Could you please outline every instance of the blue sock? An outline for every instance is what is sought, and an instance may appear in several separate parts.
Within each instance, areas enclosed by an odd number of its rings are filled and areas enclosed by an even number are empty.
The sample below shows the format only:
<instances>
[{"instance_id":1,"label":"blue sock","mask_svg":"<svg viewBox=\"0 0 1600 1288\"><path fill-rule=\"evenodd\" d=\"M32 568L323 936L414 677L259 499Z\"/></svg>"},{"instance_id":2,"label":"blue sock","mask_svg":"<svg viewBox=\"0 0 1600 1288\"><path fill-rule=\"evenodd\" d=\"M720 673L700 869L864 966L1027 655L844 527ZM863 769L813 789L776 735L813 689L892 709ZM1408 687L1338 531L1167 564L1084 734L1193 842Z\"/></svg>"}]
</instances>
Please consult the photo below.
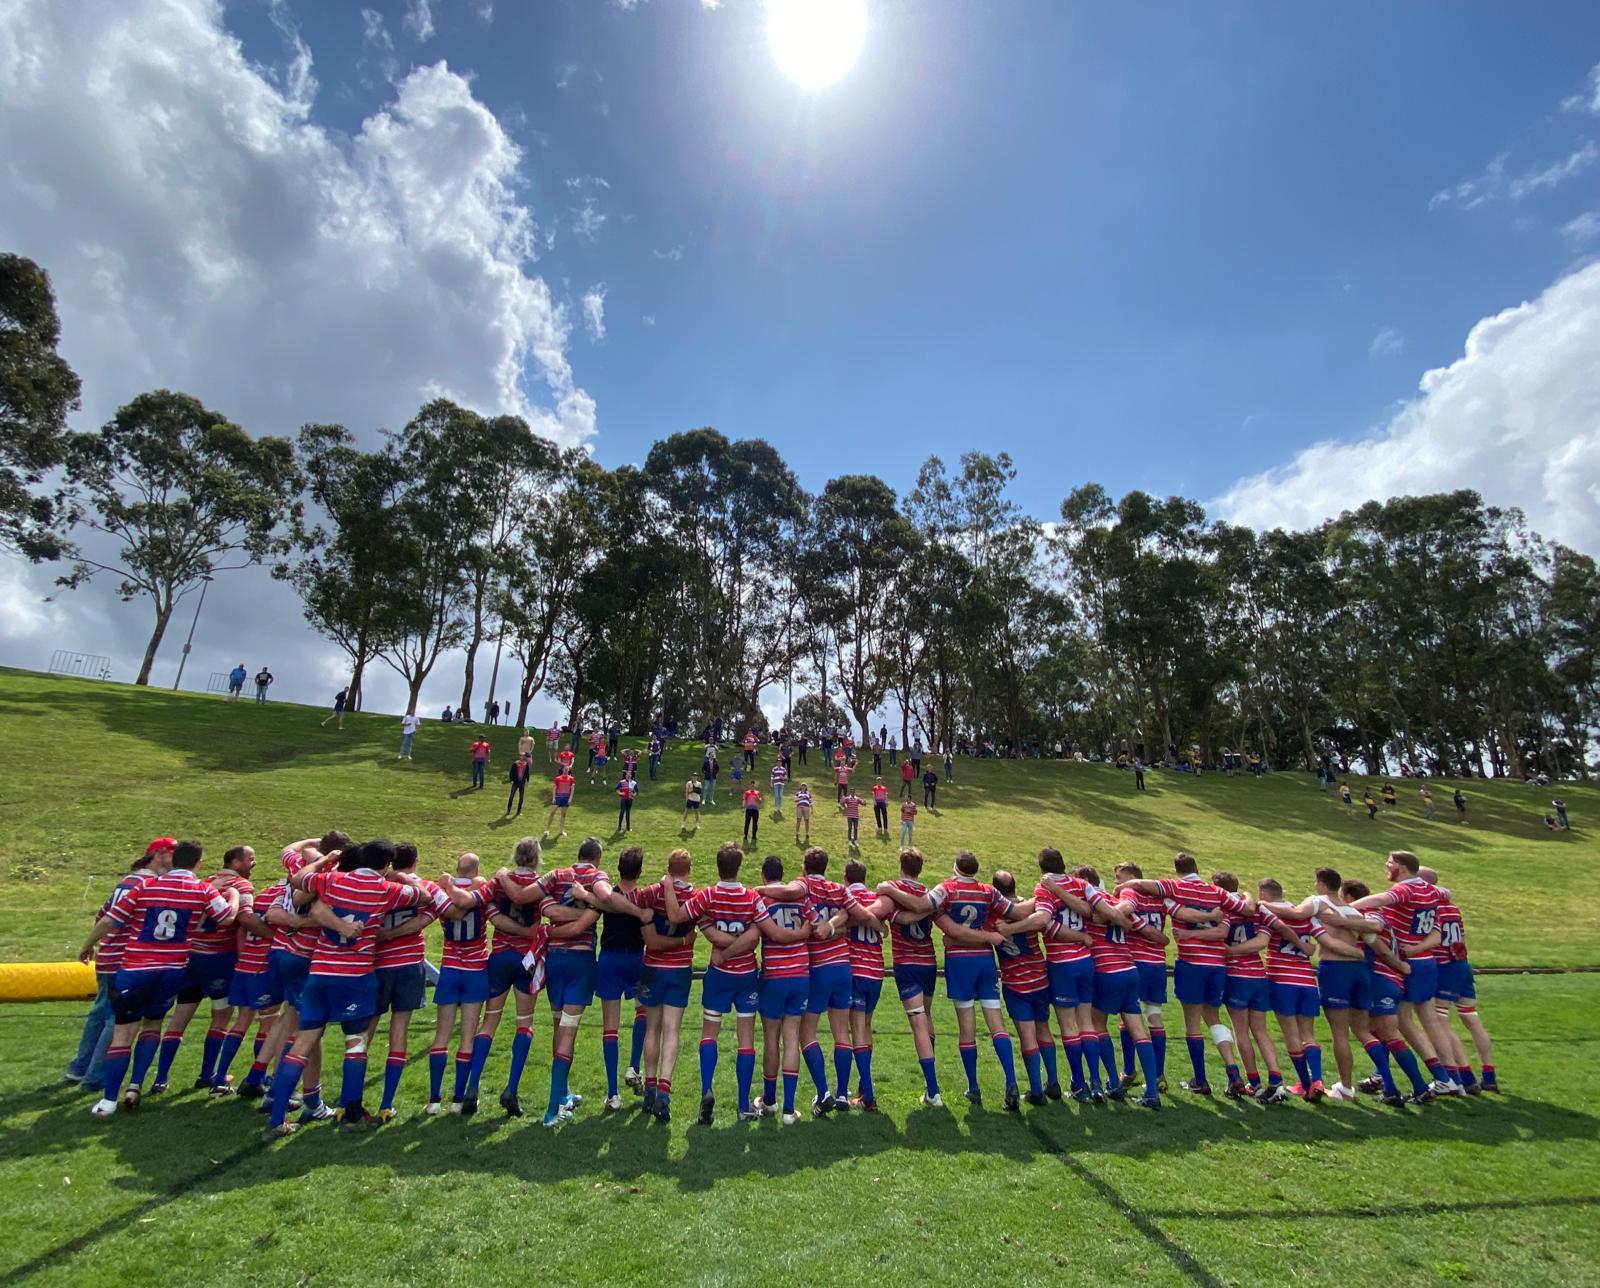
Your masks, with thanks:
<instances>
[{"instance_id":1,"label":"blue sock","mask_svg":"<svg viewBox=\"0 0 1600 1288\"><path fill-rule=\"evenodd\" d=\"M448 1053L445 1047L434 1047L429 1050L429 1102L440 1102L442 1095L442 1086Z\"/></svg>"},{"instance_id":2,"label":"blue sock","mask_svg":"<svg viewBox=\"0 0 1600 1288\"><path fill-rule=\"evenodd\" d=\"M1046 1084L1059 1084L1059 1080L1056 1045L1052 1040L1040 1043L1039 1052L1043 1063Z\"/></svg>"},{"instance_id":3,"label":"blue sock","mask_svg":"<svg viewBox=\"0 0 1600 1288\"><path fill-rule=\"evenodd\" d=\"M1144 1075L1146 1096L1153 1098L1158 1097L1158 1088L1159 1070L1156 1062L1153 1043L1149 1041L1136 1042L1136 1054Z\"/></svg>"},{"instance_id":4,"label":"blue sock","mask_svg":"<svg viewBox=\"0 0 1600 1288\"><path fill-rule=\"evenodd\" d=\"M638 1007L631 1033L630 1055L628 1067L636 1071L640 1069L646 1032L647 1018L644 1008Z\"/></svg>"},{"instance_id":5,"label":"blue sock","mask_svg":"<svg viewBox=\"0 0 1600 1288\"><path fill-rule=\"evenodd\" d=\"M1411 1082L1415 1092L1420 1093L1427 1088L1427 1082L1424 1078L1415 1055L1403 1041L1397 1040L1388 1047L1392 1057Z\"/></svg>"},{"instance_id":6,"label":"blue sock","mask_svg":"<svg viewBox=\"0 0 1600 1288\"><path fill-rule=\"evenodd\" d=\"M1071 1037L1063 1039L1071 1076L1071 1089L1077 1089L1084 1085L1083 1059L1080 1039L1076 1034Z\"/></svg>"},{"instance_id":7,"label":"blue sock","mask_svg":"<svg viewBox=\"0 0 1600 1288\"><path fill-rule=\"evenodd\" d=\"M164 1084L169 1081L171 1069L183 1040L183 1033L168 1033L161 1037L159 1045L159 1057L157 1065L156 1084Z\"/></svg>"},{"instance_id":8,"label":"blue sock","mask_svg":"<svg viewBox=\"0 0 1600 1288\"><path fill-rule=\"evenodd\" d=\"M1191 1061L1194 1080L1196 1084L1202 1085L1206 1084L1205 1057L1206 1044L1203 1036L1187 1035L1186 1043Z\"/></svg>"},{"instance_id":9,"label":"blue sock","mask_svg":"<svg viewBox=\"0 0 1600 1288\"><path fill-rule=\"evenodd\" d=\"M109 1047L106 1054L102 1092L104 1099L116 1100L129 1069L131 1053L129 1047Z\"/></svg>"},{"instance_id":10,"label":"blue sock","mask_svg":"<svg viewBox=\"0 0 1600 1288\"><path fill-rule=\"evenodd\" d=\"M1013 1041L1009 1034L1001 1033L992 1036L992 1043L1005 1075L1005 1084L1008 1088L1015 1085L1017 1081Z\"/></svg>"},{"instance_id":11,"label":"blue sock","mask_svg":"<svg viewBox=\"0 0 1600 1288\"><path fill-rule=\"evenodd\" d=\"M348 1108L359 1105L362 1100L367 1064L366 1054L355 1056L346 1053L343 1062L340 1095L340 1106Z\"/></svg>"},{"instance_id":12,"label":"blue sock","mask_svg":"<svg viewBox=\"0 0 1600 1288\"><path fill-rule=\"evenodd\" d=\"M967 1082L968 1091L978 1091L977 1074L977 1057L975 1044L959 1043L959 1052Z\"/></svg>"},{"instance_id":13,"label":"blue sock","mask_svg":"<svg viewBox=\"0 0 1600 1288\"><path fill-rule=\"evenodd\" d=\"M1476 1079L1470 1066L1463 1066L1456 1071L1457 1079L1465 1087L1470 1087L1476 1085Z\"/></svg>"},{"instance_id":14,"label":"blue sock","mask_svg":"<svg viewBox=\"0 0 1600 1288\"><path fill-rule=\"evenodd\" d=\"M243 1042L244 1034L229 1032L224 1037L219 1048L214 1073L214 1082L218 1085L224 1084L231 1064Z\"/></svg>"},{"instance_id":15,"label":"blue sock","mask_svg":"<svg viewBox=\"0 0 1600 1288\"><path fill-rule=\"evenodd\" d=\"M1107 1087L1119 1083L1119 1075L1116 1062L1116 1049L1115 1044L1109 1032L1098 1034L1097 1044L1100 1057L1106 1071L1106 1079Z\"/></svg>"},{"instance_id":16,"label":"blue sock","mask_svg":"<svg viewBox=\"0 0 1600 1288\"><path fill-rule=\"evenodd\" d=\"M777 1078L770 1078L763 1076L763 1087L762 1098L764 1106L771 1107L775 1105L777 1100Z\"/></svg>"},{"instance_id":17,"label":"blue sock","mask_svg":"<svg viewBox=\"0 0 1600 1288\"><path fill-rule=\"evenodd\" d=\"M284 1058L274 1079L271 1095L270 1124L274 1127L281 1126L287 1117L289 1102L304 1070L305 1062L290 1054Z\"/></svg>"},{"instance_id":18,"label":"blue sock","mask_svg":"<svg viewBox=\"0 0 1600 1288\"><path fill-rule=\"evenodd\" d=\"M1269 1088L1274 1088L1282 1085L1282 1081L1281 1072L1277 1070L1269 1069L1267 1076L1267 1083Z\"/></svg>"},{"instance_id":19,"label":"blue sock","mask_svg":"<svg viewBox=\"0 0 1600 1288\"><path fill-rule=\"evenodd\" d=\"M930 1096L938 1096L939 1090L934 1061L932 1057L918 1060L925 1080L926 1093Z\"/></svg>"},{"instance_id":20,"label":"blue sock","mask_svg":"<svg viewBox=\"0 0 1600 1288\"><path fill-rule=\"evenodd\" d=\"M1241 1081L1240 1072L1238 1065L1234 1063L1225 1063L1225 1076L1227 1081L1230 1086Z\"/></svg>"},{"instance_id":21,"label":"blue sock","mask_svg":"<svg viewBox=\"0 0 1600 1288\"><path fill-rule=\"evenodd\" d=\"M618 1076L619 1040L617 1031L603 1031L602 1044L603 1061L606 1075L608 1097L618 1095Z\"/></svg>"},{"instance_id":22,"label":"blue sock","mask_svg":"<svg viewBox=\"0 0 1600 1288\"><path fill-rule=\"evenodd\" d=\"M227 1035L225 1030L209 1029L206 1034L203 1042L201 1067L198 1077L209 1084L214 1081L217 1061Z\"/></svg>"},{"instance_id":23,"label":"blue sock","mask_svg":"<svg viewBox=\"0 0 1600 1288\"><path fill-rule=\"evenodd\" d=\"M1321 1082L1323 1075L1322 1052L1319 1044L1309 1043L1305 1048L1304 1054L1312 1082Z\"/></svg>"},{"instance_id":24,"label":"blue sock","mask_svg":"<svg viewBox=\"0 0 1600 1288\"><path fill-rule=\"evenodd\" d=\"M835 1079L835 1096L841 1100L847 1097L854 1056L853 1048L846 1044L835 1044L833 1051L833 1059Z\"/></svg>"},{"instance_id":25,"label":"blue sock","mask_svg":"<svg viewBox=\"0 0 1600 1288\"><path fill-rule=\"evenodd\" d=\"M1164 1076L1166 1064L1166 1035L1164 1029L1151 1029L1151 1037L1158 1076Z\"/></svg>"},{"instance_id":26,"label":"blue sock","mask_svg":"<svg viewBox=\"0 0 1600 1288\"><path fill-rule=\"evenodd\" d=\"M1120 1029L1120 1043L1122 1059L1122 1071L1125 1076L1131 1078L1134 1072L1135 1064L1134 1042L1130 1030L1125 1026Z\"/></svg>"},{"instance_id":27,"label":"blue sock","mask_svg":"<svg viewBox=\"0 0 1600 1288\"><path fill-rule=\"evenodd\" d=\"M718 1043L711 1039L702 1039L699 1048L699 1057L702 1091L702 1096L711 1094L714 1074L718 1063Z\"/></svg>"},{"instance_id":28,"label":"blue sock","mask_svg":"<svg viewBox=\"0 0 1600 1288\"><path fill-rule=\"evenodd\" d=\"M140 1032L133 1047L132 1064L130 1076L130 1084L142 1087L145 1078L155 1058L160 1040L157 1032Z\"/></svg>"},{"instance_id":29,"label":"blue sock","mask_svg":"<svg viewBox=\"0 0 1600 1288\"><path fill-rule=\"evenodd\" d=\"M826 1097L829 1093L824 1059L818 1042L812 1041L803 1048L802 1056L815 1087L817 1098Z\"/></svg>"},{"instance_id":30,"label":"blue sock","mask_svg":"<svg viewBox=\"0 0 1600 1288\"><path fill-rule=\"evenodd\" d=\"M1398 1088L1393 1079L1391 1059L1387 1046L1380 1040L1373 1040L1362 1044L1373 1063L1375 1069L1383 1084L1385 1095L1392 1097L1399 1095Z\"/></svg>"},{"instance_id":31,"label":"blue sock","mask_svg":"<svg viewBox=\"0 0 1600 1288\"><path fill-rule=\"evenodd\" d=\"M1448 1072L1440 1059L1436 1056L1433 1060L1427 1063L1427 1068L1431 1077L1437 1081L1446 1082L1450 1080Z\"/></svg>"},{"instance_id":32,"label":"blue sock","mask_svg":"<svg viewBox=\"0 0 1600 1288\"><path fill-rule=\"evenodd\" d=\"M519 1027L512 1042L510 1065L506 1090L513 1095L517 1095L520 1085L520 1079L530 1052L533 1033L531 1027Z\"/></svg>"},{"instance_id":33,"label":"blue sock","mask_svg":"<svg viewBox=\"0 0 1600 1288\"><path fill-rule=\"evenodd\" d=\"M872 1079L872 1046L856 1046L853 1053L858 1077L859 1094L864 1101L870 1103L875 1102L875 1094Z\"/></svg>"},{"instance_id":34,"label":"blue sock","mask_svg":"<svg viewBox=\"0 0 1600 1288\"><path fill-rule=\"evenodd\" d=\"M1024 1049L1023 1059L1030 1092L1036 1094L1041 1092L1041 1067L1042 1063L1039 1049L1036 1047L1031 1049Z\"/></svg>"},{"instance_id":35,"label":"blue sock","mask_svg":"<svg viewBox=\"0 0 1600 1288\"><path fill-rule=\"evenodd\" d=\"M740 1048L736 1055L736 1081L738 1092L739 1108L741 1112L748 1112L751 1107L750 1095L756 1062L754 1049Z\"/></svg>"},{"instance_id":36,"label":"blue sock","mask_svg":"<svg viewBox=\"0 0 1600 1288\"><path fill-rule=\"evenodd\" d=\"M786 1070L782 1072L783 1092L783 1113L787 1115L795 1112L795 1102L799 1078L798 1070L790 1071Z\"/></svg>"},{"instance_id":37,"label":"blue sock","mask_svg":"<svg viewBox=\"0 0 1600 1288\"><path fill-rule=\"evenodd\" d=\"M472 1067L472 1057L470 1051L464 1051L458 1045L454 1065L454 1081L453 1100L462 1101L466 1095Z\"/></svg>"},{"instance_id":38,"label":"blue sock","mask_svg":"<svg viewBox=\"0 0 1600 1288\"><path fill-rule=\"evenodd\" d=\"M1311 1080L1308 1065L1304 1052L1291 1050L1289 1054L1291 1062L1297 1074L1302 1089L1308 1088Z\"/></svg>"},{"instance_id":39,"label":"blue sock","mask_svg":"<svg viewBox=\"0 0 1600 1288\"><path fill-rule=\"evenodd\" d=\"M406 1058L403 1053L392 1053L387 1057L385 1065L382 1098L380 1109L391 1109L405 1068Z\"/></svg>"},{"instance_id":40,"label":"blue sock","mask_svg":"<svg viewBox=\"0 0 1600 1288\"><path fill-rule=\"evenodd\" d=\"M321 1083L306 1087L302 1096L302 1112L314 1111L321 1107L322 1103L321 1093Z\"/></svg>"},{"instance_id":41,"label":"blue sock","mask_svg":"<svg viewBox=\"0 0 1600 1288\"><path fill-rule=\"evenodd\" d=\"M552 1059L551 1082L546 1117L553 1118L564 1104L568 1093L568 1078L571 1063L570 1059L557 1056Z\"/></svg>"},{"instance_id":42,"label":"blue sock","mask_svg":"<svg viewBox=\"0 0 1600 1288\"><path fill-rule=\"evenodd\" d=\"M473 1043L468 1082L468 1090L470 1094L477 1094L481 1076L492 1048L493 1038L492 1034L483 1033L476 1036Z\"/></svg>"}]
</instances>

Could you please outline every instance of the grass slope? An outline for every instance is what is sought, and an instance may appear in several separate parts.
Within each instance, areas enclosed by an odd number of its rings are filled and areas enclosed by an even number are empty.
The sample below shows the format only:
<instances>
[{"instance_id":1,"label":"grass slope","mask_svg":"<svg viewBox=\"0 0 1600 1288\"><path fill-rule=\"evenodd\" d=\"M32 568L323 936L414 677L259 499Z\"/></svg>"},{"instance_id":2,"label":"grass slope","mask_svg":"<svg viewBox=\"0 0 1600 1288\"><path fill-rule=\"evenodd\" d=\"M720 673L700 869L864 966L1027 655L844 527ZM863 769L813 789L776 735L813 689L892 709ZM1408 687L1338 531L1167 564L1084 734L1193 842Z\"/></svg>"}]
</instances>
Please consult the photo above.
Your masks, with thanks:
<instances>
[{"instance_id":1,"label":"grass slope","mask_svg":"<svg viewBox=\"0 0 1600 1288\"><path fill-rule=\"evenodd\" d=\"M498 1117L424 1119L417 1114L426 1069L414 1053L395 1126L356 1140L313 1129L269 1151L256 1143L250 1108L179 1093L104 1124L88 1118L85 1098L55 1080L76 1040L80 1006L0 1007L0 1192L7 1204L0 1282L305 1284L492 1281L531 1274L563 1282L740 1282L819 1274L888 1283L990 1279L1170 1283L1600 1283L1600 1073L1591 1058L1600 976L1491 976L1479 988L1509 1094L1391 1116L1372 1104L1262 1107L1171 1097L1160 1116L1115 1106L1053 1105L1015 1117L964 1105L922 1111L913 1048L892 997L878 1012L876 1070L883 1115L783 1127L733 1124L732 1034L724 1035L717 1126L690 1127L697 1012L687 1016L676 1120L669 1129L587 1107L559 1134ZM502 825L498 792L465 793L467 731L425 725L414 763L394 762L395 720L357 716L337 735L306 708L240 704L0 673L0 797L9 826L0 848L0 957L53 960L75 948L108 881L152 835L197 834L213 852L243 839L263 850L330 825L418 840L433 871L463 847L500 860L524 827ZM1301 775L1251 781L1152 775L1150 793L1135 797L1128 776L1090 765L962 763L936 817L921 816L917 840L940 868L960 845L1020 870L1044 842L1103 867L1125 855L1162 870L1178 846L1247 877L1275 873L1296 891L1320 862L1379 881L1382 851L1405 844L1439 867L1459 894L1479 963L1592 963L1597 902L1586 894L1564 910L1570 927L1552 935L1547 887L1587 872L1596 851L1585 832L1551 838L1538 821L1545 793L1499 784L1471 784L1471 827L1417 818L1351 819ZM655 864L677 840L677 789L691 756L681 751L636 805L634 836ZM615 806L598 792L581 794L559 860L589 828L608 838ZM738 809L719 804L693 846L702 877L714 843L737 833ZM574 1085L599 1090L598 1015L580 1033ZM935 1004L946 1093L959 1086L950 1010ZM540 1100L549 1017L541 1010L524 1100ZM815 837L842 853L843 825L828 818L820 797ZM1581 830L1600 804L1593 790L1565 792ZM792 829L764 822L770 847L794 855ZM874 878L889 871L891 846L864 845ZM193 1075L200 1023L178 1063L176 1086ZM982 1083L997 1105L998 1067L983 1050ZM507 1053L500 1041L483 1085L499 1086ZM425 1050L432 1017L420 1013L410 1050ZM1168 1071L1181 1075L1182 1042L1173 1042ZM495 735L498 769L511 737Z\"/></svg>"}]
</instances>

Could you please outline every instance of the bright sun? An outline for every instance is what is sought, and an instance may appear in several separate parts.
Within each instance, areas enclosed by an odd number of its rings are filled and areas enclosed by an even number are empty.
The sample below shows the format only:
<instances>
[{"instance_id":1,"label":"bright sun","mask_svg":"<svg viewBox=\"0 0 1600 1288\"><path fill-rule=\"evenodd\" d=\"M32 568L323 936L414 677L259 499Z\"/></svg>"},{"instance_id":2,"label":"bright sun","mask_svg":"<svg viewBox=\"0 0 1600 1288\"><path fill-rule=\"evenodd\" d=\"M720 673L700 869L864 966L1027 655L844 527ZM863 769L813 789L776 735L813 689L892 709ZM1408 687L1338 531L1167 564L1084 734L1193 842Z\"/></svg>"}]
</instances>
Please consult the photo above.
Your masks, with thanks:
<instances>
[{"instance_id":1,"label":"bright sun","mask_svg":"<svg viewBox=\"0 0 1600 1288\"><path fill-rule=\"evenodd\" d=\"M862 49L867 25L866 0L768 0L768 33L773 55L781 71L796 82L810 89L835 82L851 68Z\"/></svg>"}]
</instances>

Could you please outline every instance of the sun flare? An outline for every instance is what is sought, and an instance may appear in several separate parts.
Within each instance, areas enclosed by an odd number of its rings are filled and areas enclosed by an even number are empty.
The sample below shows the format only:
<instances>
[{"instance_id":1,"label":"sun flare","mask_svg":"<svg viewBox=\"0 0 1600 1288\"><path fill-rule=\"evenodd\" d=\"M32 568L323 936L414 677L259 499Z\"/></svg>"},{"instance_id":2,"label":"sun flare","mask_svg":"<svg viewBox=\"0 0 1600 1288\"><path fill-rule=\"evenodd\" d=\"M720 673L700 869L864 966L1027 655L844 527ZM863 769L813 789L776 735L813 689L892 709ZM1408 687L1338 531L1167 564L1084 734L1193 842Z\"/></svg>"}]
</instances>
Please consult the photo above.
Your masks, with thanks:
<instances>
[{"instance_id":1,"label":"sun flare","mask_svg":"<svg viewBox=\"0 0 1600 1288\"><path fill-rule=\"evenodd\" d=\"M768 0L768 34L773 56L781 71L803 87L816 88L831 84L847 73L860 54L867 29L866 0Z\"/></svg>"}]
</instances>

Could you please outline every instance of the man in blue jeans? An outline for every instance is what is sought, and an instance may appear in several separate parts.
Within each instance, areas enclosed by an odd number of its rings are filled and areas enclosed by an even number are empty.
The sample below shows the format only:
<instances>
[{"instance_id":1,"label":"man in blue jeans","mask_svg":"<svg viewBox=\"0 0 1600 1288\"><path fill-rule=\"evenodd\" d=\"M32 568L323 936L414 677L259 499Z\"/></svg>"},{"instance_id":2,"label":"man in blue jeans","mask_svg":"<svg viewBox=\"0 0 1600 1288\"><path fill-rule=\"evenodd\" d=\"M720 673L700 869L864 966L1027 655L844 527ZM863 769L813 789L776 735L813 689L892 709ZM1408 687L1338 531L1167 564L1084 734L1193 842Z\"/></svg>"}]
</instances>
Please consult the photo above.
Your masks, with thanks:
<instances>
[{"instance_id":1,"label":"man in blue jeans","mask_svg":"<svg viewBox=\"0 0 1600 1288\"><path fill-rule=\"evenodd\" d=\"M103 1082L105 1056L110 1044L113 1029L112 984L121 962L126 931L119 930L105 936L97 946L95 955L96 995L85 1021L77 1053L68 1064L65 1080L98 1090ZM135 861L97 913L96 920L102 917L148 876L146 869L154 856L174 849L176 843L170 838L160 838L150 843L144 856Z\"/></svg>"}]
</instances>

